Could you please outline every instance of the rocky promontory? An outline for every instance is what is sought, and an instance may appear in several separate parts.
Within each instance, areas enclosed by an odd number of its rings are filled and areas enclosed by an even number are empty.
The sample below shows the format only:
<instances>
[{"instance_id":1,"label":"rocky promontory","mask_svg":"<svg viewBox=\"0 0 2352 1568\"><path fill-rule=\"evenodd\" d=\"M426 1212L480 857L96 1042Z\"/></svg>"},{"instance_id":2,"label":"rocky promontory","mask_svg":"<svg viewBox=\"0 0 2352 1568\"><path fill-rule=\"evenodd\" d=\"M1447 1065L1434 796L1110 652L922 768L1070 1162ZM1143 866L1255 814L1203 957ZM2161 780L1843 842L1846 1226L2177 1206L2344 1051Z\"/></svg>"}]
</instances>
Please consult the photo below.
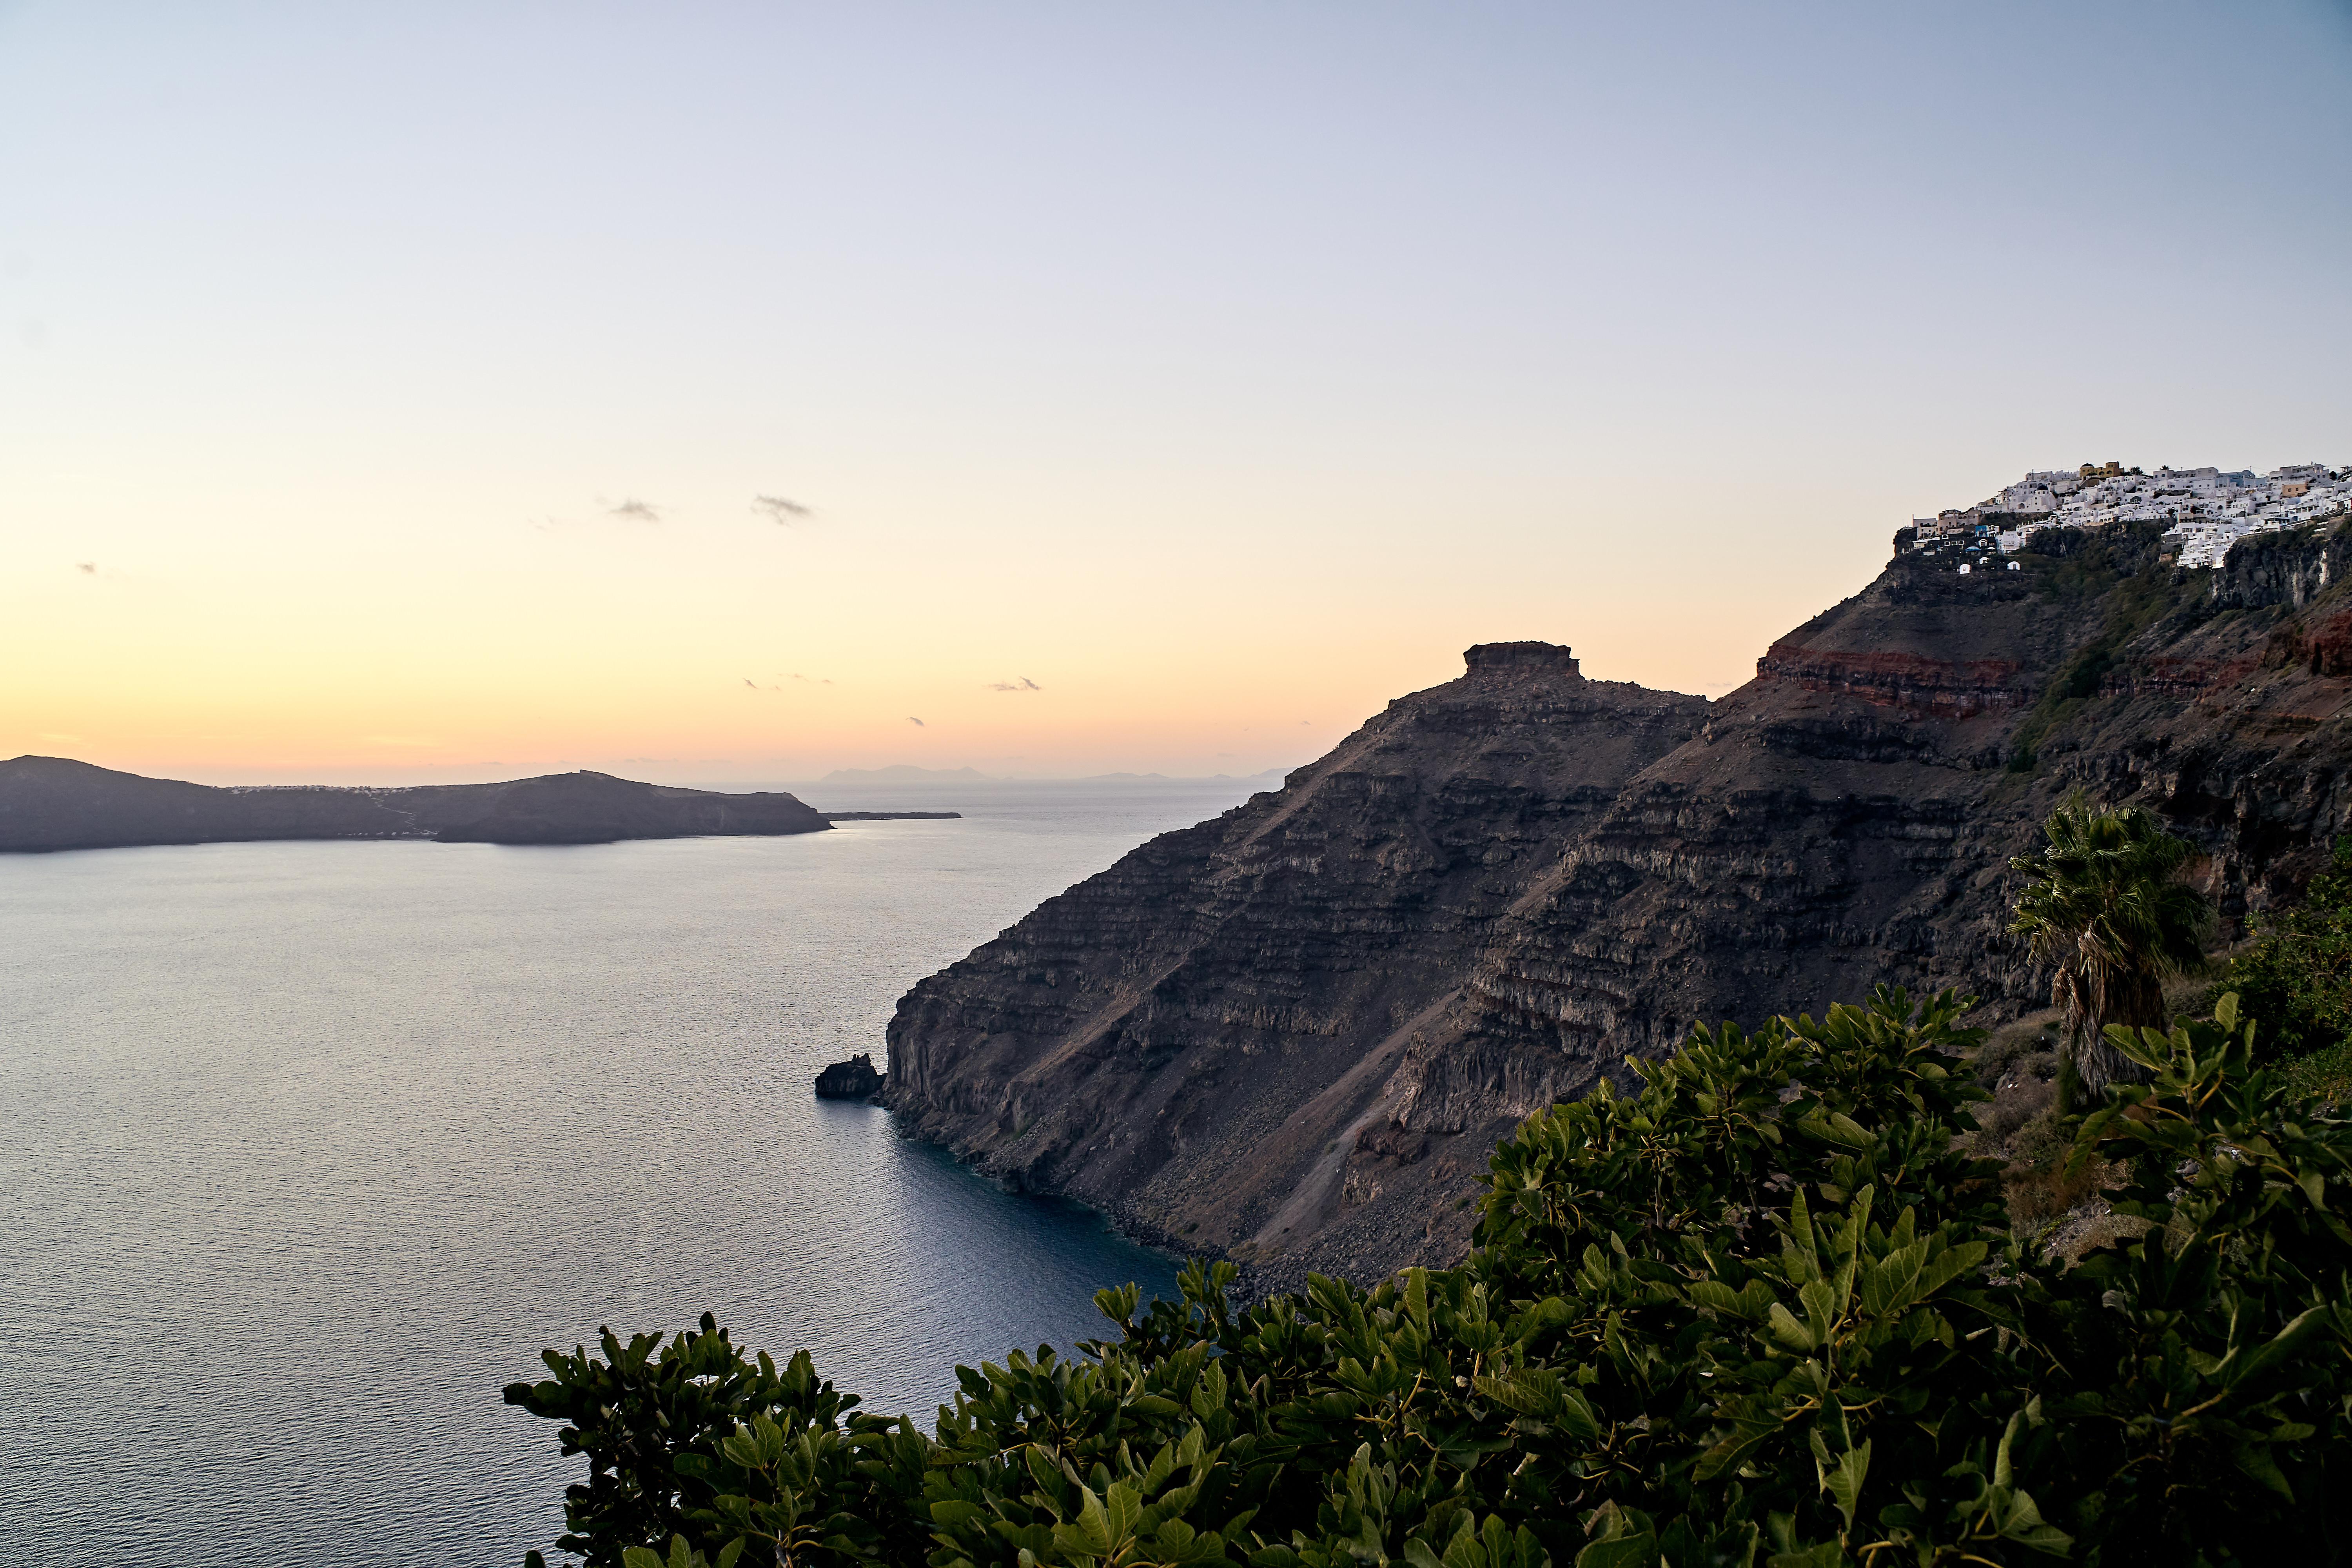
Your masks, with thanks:
<instances>
[{"instance_id":1,"label":"rocky promontory","mask_svg":"<svg viewBox=\"0 0 2352 1568\"><path fill-rule=\"evenodd\" d=\"M0 763L0 851L31 851L277 839L407 838L518 845L574 845L707 835L782 835L827 830L825 817L788 793L733 794L650 784L586 771L491 784L377 788L316 786L214 786L141 776L62 758L22 756Z\"/></svg>"},{"instance_id":2,"label":"rocky promontory","mask_svg":"<svg viewBox=\"0 0 2352 1568\"><path fill-rule=\"evenodd\" d=\"M2068 790L2153 808L2205 851L2195 874L2233 923L2305 878L2352 821L2349 533L2318 528L2242 542L2220 569L2181 572L2161 554L2155 528L2122 524L2030 542L2016 570L1959 575L1903 553L1865 590L1774 642L1749 684L1717 701L1583 679L1568 649L1524 642L1471 648L1460 679L1398 700L1276 792L1141 847L908 994L890 1026L887 1100L910 1131L945 1143L994 1175L1105 1206L1144 1236L1251 1262L1271 1284L1316 1269L1363 1278L1462 1254L1486 1154L1521 1116L1675 1046L1694 1022L1818 1009L1883 983L1974 990L1995 1017L2040 1002L2045 984L2005 931L2014 856Z\"/></svg>"}]
</instances>

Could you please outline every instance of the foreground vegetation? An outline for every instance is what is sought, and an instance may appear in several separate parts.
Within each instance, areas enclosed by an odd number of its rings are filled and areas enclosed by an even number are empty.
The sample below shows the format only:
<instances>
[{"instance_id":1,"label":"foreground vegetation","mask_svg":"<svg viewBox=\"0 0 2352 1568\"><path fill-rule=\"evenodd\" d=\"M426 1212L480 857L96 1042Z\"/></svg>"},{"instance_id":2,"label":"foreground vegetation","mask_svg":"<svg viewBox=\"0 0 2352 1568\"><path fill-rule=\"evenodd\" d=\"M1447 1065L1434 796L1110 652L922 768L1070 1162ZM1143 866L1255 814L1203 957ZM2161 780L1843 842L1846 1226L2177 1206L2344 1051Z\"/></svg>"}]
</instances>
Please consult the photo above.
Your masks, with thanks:
<instances>
[{"instance_id":1,"label":"foreground vegetation","mask_svg":"<svg viewBox=\"0 0 2352 1568\"><path fill-rule=\"evenodd\" d=\"M1098 1296L1117 1337L957 1373L962 1390L931 1432L857 1411L799 1354L781 1368L715 1328L547 1354L549 1380L509 1388L508 1400L555 1421L591 1470L567 1495L565 1549L595 1564L771 1563L1100 1568L1246 1563L1257 1568L1489 1568L1974 1563L2205 1564L2343 1561L2352 1551L2352 1240L2343 1210L2352 1129L2255 1058L2256 1031L2224 996L2207 1023L2105 1033L2136 1076L2076 1128L2072 1160L2099 1170L2127 1234L2072 1267L2019 1242L2007 1222L2000 1166L1966 1153L1979 1089L1960 1059L1980 1037L1956 1025L1969 1000L1880 992L1865 1008L1698 1033L1630 1097L1603 1092L1533 1117L1495 1155L1474 1253L1459 1269L1412 1272L1368 1291L1332 1279L1237 1310L1228 1266L1187 1270L1181 1301L1140 1303L1132 1286Z\"/></svg>"},{"instance_id":2,"label":"foreground vegetation","mask_svg":"<svg viewBox=\"0 0 2352 1568\"><path fill-rule=\"evenodd\" d=\"M2265 1023L2258 1047L2264 1060L2288 1064L2300 1083L2341 1100L2347 1088L2347 1055L2352 1055L2352 837L2336 840L2331 866L2314 878L2298 903L2261 921L2250 944L2231 959L2220 989L2238 993L2244 1009Z\"/></svg>"}]
</instances>

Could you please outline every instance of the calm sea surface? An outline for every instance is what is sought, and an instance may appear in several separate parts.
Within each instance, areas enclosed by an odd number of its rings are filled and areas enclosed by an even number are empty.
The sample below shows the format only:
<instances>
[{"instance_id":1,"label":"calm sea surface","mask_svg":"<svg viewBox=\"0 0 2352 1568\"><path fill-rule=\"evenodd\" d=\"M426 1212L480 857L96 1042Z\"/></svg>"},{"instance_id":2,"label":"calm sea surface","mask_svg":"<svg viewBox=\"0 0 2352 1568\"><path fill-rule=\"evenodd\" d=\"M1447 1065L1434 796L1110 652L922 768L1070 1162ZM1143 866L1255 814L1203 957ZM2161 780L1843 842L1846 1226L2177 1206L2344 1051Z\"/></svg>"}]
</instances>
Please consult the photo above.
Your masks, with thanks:
<instances>
[{"instance_id":1,"label":"calm sea surface","mask_svg":"<svg viewBox=\"0 0 2352 1568\"><path fill-rule=\"evenodd\" d=\"M811 1348L820 1372L877 1410L928 1413L952 1390L951 1365L1097 1333L1091 1291L1129 1279L1166 1291L1174 1269L1075 1206L1000 1192L935 1151L898 1140L881 1110L814 1100L809 1081L825 1062L882 1047L883 1026L904 990L1148 836L1239 804L1246 784L804 789L822 809L961 807L963 821L852 824L827 834L540 849L402 843L268 843L0 857L0 1561L42 1564L514 1563L559 1532L561 1488L585 1468L557 1458L553 1426L500 1404L504 1383L540 1376L539 1347L687 1324L708 1308L752 1348Z\"/></svg>"}]
</instances>

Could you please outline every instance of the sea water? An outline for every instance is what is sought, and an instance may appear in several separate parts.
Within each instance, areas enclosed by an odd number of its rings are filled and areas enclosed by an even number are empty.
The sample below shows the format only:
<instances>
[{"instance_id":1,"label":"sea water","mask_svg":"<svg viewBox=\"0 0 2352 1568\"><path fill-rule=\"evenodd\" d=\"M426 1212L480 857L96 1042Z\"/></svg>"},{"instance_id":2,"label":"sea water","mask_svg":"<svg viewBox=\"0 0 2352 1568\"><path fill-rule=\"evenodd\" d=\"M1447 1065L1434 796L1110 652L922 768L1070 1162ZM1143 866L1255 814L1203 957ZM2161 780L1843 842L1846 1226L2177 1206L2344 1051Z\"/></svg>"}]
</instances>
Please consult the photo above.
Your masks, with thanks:
<instances>
[{"instance_id":1,"label":"sea water","mask_svg":"<svg viewBox=\"0 0 2352 1568\"><path fill-rule=\"evenodd\" d=\"M904 990L1147 837L1240 803L1248 784L1136 784L804 789L820 809L964 809L962 820L861 823L796 837L688 839L561 848L353 842L236 844L0 857L0 1560L48 1564L513 1563L560 1531L561 1490L585 1465L558 1457L554 1426L500 1403L502 1384L542 1376L539 1348L688 1325L708 1309L748 1347L812 1351L818 1371L877 1411L929 1415L953 1392L953 1366L1102 1332L1091 1292L1129 1279L1166 1294L1175 1268L1073 1205L1003 1192L933 1149L898 1138L883 1110L813 1099L811 1079L827 1062L872 1050Z\"/></svg>"}]
</instances>

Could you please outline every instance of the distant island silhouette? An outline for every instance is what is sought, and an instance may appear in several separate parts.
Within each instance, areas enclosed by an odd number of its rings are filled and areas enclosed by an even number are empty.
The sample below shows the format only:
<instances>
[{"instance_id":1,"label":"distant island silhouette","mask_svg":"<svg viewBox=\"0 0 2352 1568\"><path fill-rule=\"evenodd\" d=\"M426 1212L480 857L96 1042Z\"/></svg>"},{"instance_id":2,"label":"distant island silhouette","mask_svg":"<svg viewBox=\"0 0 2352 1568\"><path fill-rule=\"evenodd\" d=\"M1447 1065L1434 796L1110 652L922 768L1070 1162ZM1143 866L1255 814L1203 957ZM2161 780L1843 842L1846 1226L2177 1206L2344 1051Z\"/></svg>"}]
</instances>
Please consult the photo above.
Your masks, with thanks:
<instances>
[{"instance_id":1,"label":"distant island silhouette","mask_svg":"<svg viewBox=\"0 0 2352 1568\"><path fill-rule=\"evenodd\" d=\"M647 784L585 771L495 783L387 787L310 785L217 786L142 776L66 758L24 755L0 763L0 853L282 839L383 838L519 845L580 845L697 836L769 836L826 831L832 819L787 792L728 793ZM957 812L856 812L833 814L845 820L954 817Z\"/></svg>"}]
</instances>

